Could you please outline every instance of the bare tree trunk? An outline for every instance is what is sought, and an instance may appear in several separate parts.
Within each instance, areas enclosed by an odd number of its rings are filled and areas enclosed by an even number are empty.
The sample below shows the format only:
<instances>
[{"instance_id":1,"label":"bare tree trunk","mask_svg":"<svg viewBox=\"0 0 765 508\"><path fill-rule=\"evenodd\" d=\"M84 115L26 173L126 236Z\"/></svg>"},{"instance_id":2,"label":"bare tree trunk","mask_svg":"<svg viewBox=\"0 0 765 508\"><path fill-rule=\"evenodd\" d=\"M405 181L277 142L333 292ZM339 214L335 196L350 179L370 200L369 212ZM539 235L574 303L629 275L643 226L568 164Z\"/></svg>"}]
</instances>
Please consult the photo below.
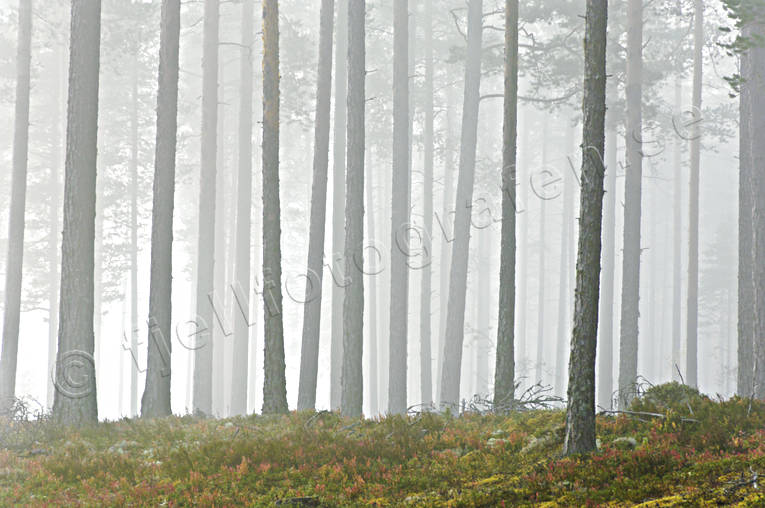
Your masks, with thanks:
<instances>
[{"instance_id":1,"label":"bare tree trunk","mask_svg":"<svg viewBox=\"0 0 765 508\"><path fill-rule=\"evenodd\" d=\"M606 135L606 178L605 198L603 218L603 233L600 313L598 345L598 404L606 408L611 408L613 404L613 357L614 335L614 283L616 252L615 246L616 226L616 180L618 168L617 159L617 140L616 119L613 114L609 118L609 123ZM611 86L611 93L616 93L616 86Z\"/></svg>"},{"instance_id":2,"label":"bare tree trunk","mask_svg":"<svg viewBox=\"0 0 765 508\"><path fill-rule=\"evenodd\" d=\"M545 335L545 293L546 271L546 244L545 240L546 226L546 198L544 194L536 192L540 204L538 226L538 285L536 350L535 373L535 377L532 381L536 383L543 383L543 375ZM548 114L545 111L542 129L542 139L541 144L542 160L541 167L543 171L547 169L548 118Z\"/></svg>"},{"instance_id":3,"label":"bare tree trunk","mask_svg":"<svg viewBox=\"0 0 765 508\"><path fill-rule=\"evenodd\" d=\"M307 265L299 390L298 399L298 410L315 409L321 314L327 191L330 120L334 0L322 0L320 16L320 32L315 131L313 169L313 187L312 191L309 248Z\"/></svg>"},{"instance_id":4,"label":"bare tree trunk","mask_svg":"<svg viewBox=\"0 0 765 508\"><path fill-rule=\"evenodd\" d=\"M691 147L690 183L689 198L689 252L688 275L687 334L686 366L687 374L687 383L694 388L698 386L698 304L699 222L699 184L701 133L699 122L694 122ZM702 69L702 53L704 42L704 9L703 0L694 0L694 56L692 109L695 118L701 119Z\"/></svg>"},{"instance_id":5,"label":"bare tree trunk","mask_svg":"<svg viewBox=\"0 0 765 508\"><path fill-rule=\"evenodd\" d=\"M604 163L603 165L606 82L607 0L587 0L585 38L585 75L584 82L582 164L580 203L580 218L573 328L571 346L568 391L568 398L564 454L569 455L590 452L596 448L595 421L595 370L601 248Z\"/></svg>"},{"instance_id":6,"label":"bare tree trunk","mask_svg":"<svg viewBox=\"0 0 765 508\"><path fill-rule=\"evenodd\" d=\"M737 332L737 352L738 364L736 393L742 397L751 397L754 380L753 374L754 362L754 316L753 239L753 169L751 155L751 136L750 132L751 114L751 99L750 80L752 73L749 52L744 52L741 57L741 75L743 79L740 96L739 123L740 127L739 162L740 166L739 175L738 284L737 313L738 317ZM744 35L749 35L746 29Z\"/></svg>"},{"instance_id":7,"label":"bare tree trunk","mask_svg":"<svg viewBox=\"0 0 765 508\"><path fill-rule=\"evenodd\" d=\"M347 164L345 219L346 230L345 239L345 274L347 278L343 307L343 360L341 406L343 415L356 418L362 414L363 390L362 367L363 341L363 314L364 304L363 281L363 215L365 120L365 0L348 0L348 87Z\"/></svg>"},{"instance_id":8,"label":"bare tree trunk","mask_svg":"<svg viewBox=\"0 0 765 508\"><path fill-rule=\"evenodd\" d=\"M265 326L264 387L263 414L287 413L284 345L282 311L280 225L279 169L279 37L278 0L263 0L263 39L264 43L263 70L263 263Z\"/></svg>"},{"instance_id":9,"label":"bare tree trunk","mask_svg":"<svg viewBox=\"0 0 765 508\"><path fill-rule=\"evenodd\" d=\"M344 227L345 197L346 149L348 70L347 69L348 45L348 0L338 0L337 13L337 26L335 56L335 100L334 123L333 158L333 215L331 264L333 268L332 301L330 385L330 406L332 410L339 410L341 405L341 377L343 361L343 330L344 268L345 232Z\"/></svg>"},{"instance_id":10,"label":"bare tree trunk","mask_svg":"<svg viewBox=\"0 0 765 508\"><path fill-rule=\"evenodd\" d=\"M130 379L130 416L135 417L138 413L137 393L138 389L138 366L136 361L138 348L138 288L138 209L138 79L137 75L138 69L138 55L136 50L133 56L130 127L131 133L131 153L129 166L131 179L130 188L130 233L131 237L130 258L130 312L131 318L130 327L130 346L134 360L131 364Z\"/></svg>"},{"instance_id":11,"label":"bare tree trunk","mask_svg":"<svg viewBox=\"0 0 765 508\"><path fill-rule=\"evenodd\" d=\"M520 179L522 196L520 204L521 226L519 257L519 284L517 310L518 314L517 338L518 348L519 377L528 376L528 366L529 360L527 352L527 321L528 311L527 304L528 282L528 264L529 212L528 208L531 171L530 167L529 146L529 136L531 128L531 122L529 118L529 113L525 111L523 117L521 148L521 161L522 175Z\"/></svg>"},{"instance_id":12,"label":"bare tree trunk","mask_svg":"<svg viewBox=\"0 0 765 508\"><path fill-rule=\"evenodd\" d=\"M203 75L201 148L201 159L197 264L196 315L199 336L204 337L195 344L193 387L193 412L208 415L212 414L213 331L215 326L211 299L214 287L216 193L216 172L218 105L218 54L219 0L205 0L204 10Z\"/></svg>"},{"instance_id":13,"label":"bare tree trunk","mask_svg":"<svg viewBox=\"0 0 765 508\"><path fill-rule=\"evenodd\" d=\"M498 405L513 400L515 396L515 336L516 246L516 214L518 210L516 200L517 170L516 166L517 150L518 64L518 29L519 7L518 0L505 0L505 59L504 82L503 137L502 198L502 222L500 259L499 305L494 392L494 404Z\"/></svg>"},{"instance_id":14,"label":"bare tree trunk","mask_svg":"<svg viewBox=\"0 0 765 508\"><path fill-rule=\"evenodd\" d=\"M47 406L52 408L54 399L54 384L50 376L55 367L59 304L58 297L60 277L59 268L59 242L61 231L59 212L61 205L61 184L60 179L61 169L61 162L64 158L61 126L65 116L66 86L64 50L56 53L58 93L54 124L54 143L50 165L51 169L50 182L51 186L48 249L48 300L49 304L48 313L48 367L46 372L48 377L47 390Z\"/></svg>"},{"instance_id":15,"label":"bare tree trunk","mask_svg":"<svg viewBox=\"0 0 765 508\"><path fill-rule=\"evenodd\" d=\"M619 391L619 407L627 407L635 396L637 373L640 270L641 248L641 230L642 158L641 148L642 132L642 80L643 10L643 0L628 0L627 69L627 82L626 86L627 106L626 132L627 162L625 188L623 270L620 346Z\"/></svg>"},{"instance_id":16,"label":"bare tree trunk","mask_svg":"<svg viewBox=\"0 0 765 508\"><path fill-rule=\"evenodd\" d=\"M426 256L425 265L421 270L420 305L420 371L421 403L430 407L433 401L432 358L432 284L433 188L434 150L434 82L433 31L433 11L432 0L427 0L425 5L424 34L425 66L425 93L424 154L423 219L424 232L423 247Z\"/></svg>"},{"instance_id":17,"label":"bare tree trunk","mask_svg":"<svg viewBox=\"0 0 765 508\"><path fill-rule=\"evenodd\" d=\"M394 102L391 236L391 274L390 297L390 350L388 404L388 411L392 414L404 414L407 409L407 372L408 306L409 277L408 272L410 203L409 144L409 78L408 73L409 35L408 0L394 0L394 43L393 98Z\"/></svg>"},{"instance_id":18,"label":"bare tree trunk","mask_svg":"<svg viewBox=\"0 0 765 508\"><path fill-rule=\"evenodd\" d=\"M682 364L680 357L682 337L681 330L682 309L681 304L682 282L682 254L681 241L683 233L682 226L682 160L681 153L683 141L681 137L677 136L674 141L673 163L675 171L674 181L673 220L674 237L673 242L673 289L672 342L672 376L674 380L680 381L680 374L679 369ZM680 76L675 77L675 108L678 112L682 110L682 86ZM751 221L751 208L747 217Z\"/></svg>"},{"instance_id":19,"label":"bare tree trunk","mask_svg":"<svg viewBox=\"0 0 765 508\"><path fill-rule=\"evenodd\" d=\"M56 389L53 411L54 419L63 424L78 425L96 423L98 418L95 376L93 318L94 289L93 285L96 183L98 91L101 3L88 0L72 0L69 84L67 119L67 142L64 216L62 250L62 271L60 301L60 322L55 381ZM77 369L78 382L72 383L71 369Z\"/></svg>"},{"instance_id":20,"label":"bare tree trunk","mask_svg":"<svg viewBox=\"0 0 765 508\"><path fill-rule=\"evenodd\" d=\"M368 279L369 283L369 351L368 356L369 360L368 375L370 416L374 417L379 414L379 385L378 381L379 375L379 352L383 345L378 343L378 306L377 279L379 275L376 256L371 254L369 261ZM365 178L366 194L367 235L371 243L376 241L375 224L373 178ZM367 150L366 153L370 160L365 166L372 167L371 160L371 150Z\"/></svg>"},{"instance_id":21,"label":"bare tree trunk","mask_svg":"<svg viewBox=\"0 0 765 508\"><path fill-rule=\"evenodd\" d=\"M454 409L458 406L464 332L466 285L471 219L470 214L473 194L478 122L478 109L480 98L480 81L482 41L482 12L483 0L470 0L468 7L468 30L461 140L460 145L460 158L458 182L456 197L456 213L454 223L454 239L450 274L448 308L441 384L442 388L440 404Z\"/></svg>"},{"instance_id":22,"label":"bare tree trunk","mask_svg":"<svg viewBox=\"0 0 765 508\"><path fill-rule=\"evenodd\" d=\"M13 404L15 393L20 318L23 257L28 156L30 85L31 46L32 28L32 0L19 0L19 23L16 65L17 71L13 154L13 168L8 238L8 255L6 269L5 304L3 324L2 353L0 357L0 410L5 410Z\"/></svg>"},{"instance_id":23,"label":"bare tree trunk","mask_svg":"<svg viewBox=\"0 0 765 508\"><path fill-rule=\"evenodd\" d=\"M149 327L146 382L141 402L141 416L147 418L169 416L171 412L171 311L173 220L175 185L175 173L179 64L180 0L163 0L162 4L159 61L157 108L157 124L152 221L152 237L148 323Z\"/></svg>"}]
</instances>

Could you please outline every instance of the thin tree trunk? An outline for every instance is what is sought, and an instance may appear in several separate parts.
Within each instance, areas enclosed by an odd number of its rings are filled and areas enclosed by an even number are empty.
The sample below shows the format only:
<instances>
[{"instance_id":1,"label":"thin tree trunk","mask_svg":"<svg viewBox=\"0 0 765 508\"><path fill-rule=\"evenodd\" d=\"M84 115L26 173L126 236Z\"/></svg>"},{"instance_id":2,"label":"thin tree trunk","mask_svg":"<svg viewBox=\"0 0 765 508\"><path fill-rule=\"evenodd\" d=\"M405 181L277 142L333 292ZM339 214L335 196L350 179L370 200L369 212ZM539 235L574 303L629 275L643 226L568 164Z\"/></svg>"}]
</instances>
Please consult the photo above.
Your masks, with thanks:
<instances>
[{"instance_id":1,"label":"thin tree trunk","mask_svg":"<svg viewBox=\"0 0 765 508\"><path fill-rule=\"evenodd\" d=\"M673 156L674 174L673 225L674 232L673 245L673 283L672 346L672 378L680 382L681 350L681 343L682 339L681 330L682 309L681 304L682 282L682 253L681 240L683 235L682 224L682 160L681 153L683 141L681 137L677 136L674 142L674 151ZM675 82L675 111L682 111L682 85L680 77L676 75ZM747 216L751 221L751 208Z\"/></svg>"},{"instance_id":2,"label":"thin tree trunk","mask_svg":"<svg viewBox=\"0 0 765 508\"><path fill-rule=\"evenodd\" d=\"M605 178L606 182L603 221L603 233L600 314L598 345L598 404L605 408L611 409L613 405L613 357L614 335L614 283L616 252L615 246L616 234L616 180L618 168L617 159L617 140L616 119L612 113L609 118L608 127L606 135L606 173ZM611 86L611 93L616 93L616 86Z\"/></svg>"},{"instance_id":3,"label":"thin tree trunk","mask_svg":"<svg viewBox=\"0 0 765 508\"><path fill-rule=\"evenodd\" d=\"M753 169L751 155L750 123L751 119L751 92L749 83L752 73L749 54L746 52L741 55L741 73L743 80L740 96L739 123L740 127L739 156L739 177L738 282L737 313L738 317L737 332L737 357L738 361L736 393L743 398L753 396L754 339L753 230ZM749 35L747 29L744 34Z\"/></svg>"},{"instance_id":4,"label":"thin tree trunk","mask_svg":"<svg viewBox=\"0 0 765 508\"><path fill-rule=\"evenodd\" d=\"M322 0L320 15L320 32L316 114L315 121L313 171L313 186L312 190L309 247L306 277L306 292L305 296L298 406L298 410L315 409L316 389L318 371L322 294L327 192L331 94L334 0Z\"/></svg>"},{"instance_id":5,"label":"thin tree trunk","mask_svg":"<svg viewBox=\"0 0 765 508\"><path fill-rule=\"evenodd\" d=\"M583 113L582 166L580 202L580 217L573 327L570 359L566 429L564 454L569 455L593 451L596 446L595 423L595 370L601 248L604 163L603 165L606 81L607 0L587 0L585 38L585 67Z\"/></svg>"},{"instance_id":6,"label":"thin tree trunk","mask_svg":"<svg viewBox=\"0 0 765 508\"><path fill-rule=\"evenodd\" d=\"M369 354L368 375L370 416L374 417L379 414L379 385L378 381L379 375L379 351L383 345L378 345L378 306L377 279L379 275L376 256L371 254L369 261L368 279L369 283L368 291L370 300L369 305ZM372 245L376 241L375 224L373 178L365 178L366 195L367 235ZM367 156L369 160L365 166L372 167L371 158L371 150L367 150Z\"/></svg>"},{"instance_id":7,"label":"thin tree trunk","mask_svg":"<svg viewBox=\"0 0 765 508\"><path fill-rule=\"evenodd\" d=\"M392 414L404 414L407 409L407 379L408 303L409 279L407 263L409 252L410 186L409 161L410 148L409 139L409 79L408 75L409 33L408 0L394 0L394 10L393 131L392 206L391 221L391 274L390 297L390 350L388 404L388 411Z\"/></svg>"},{"instance_id":8,"label":"thin tree trunk","mask_svg":"<svg viewBox=\"0 0 765 508\"><path fill-rule=\"evenodd\" d=\"M56 368L56 391L53 410L54 419L63 424L79 425L96 423L98 416L94 357L93 306L94 290L93 286L96 182L98 91L101 3L88 0L72 0L69 84L67 119L67 145L61 281L59 338ZM77 382L72 383L72 369L77 369Z\"/></svg>"},{"instance_id":9,"label":"thin tree trunk","mask_svg":"<svg viewBox=\"0 0 765 508\"><path fill-rule=\"evenodd\" d=\"M441 384L442 388L440 404L454 409L458 407L464 333L465 305L472 200L474 184L478 118L478 109L480 98L480 83L482 40L482 12L483 0L470 0L468 7L468 30L461 140L459 172L456 199L453 242L444 355Z\"/></svg>"},{"instance_id":10,"label":"thin tree trunk","mask_svg":"<svg viewBox=\"0 0 765 508\"><path fill-rule=\"evenodd\" d=\"M58 92L54 124L54 141L50 166L51 170L51 184L48 250L48 299L49 303L48 316L48 361L47 406L52 409L54 398L54 385L50 376L55 367L56 359L56 341L57 337L59 304L58 297L60 277L59 268L59 243L61 228L59 213L61 205L60 199L61 193L60 175L62 170L61 165L65 155L62 150L65 145L62 141L62 131L61 127L64 116L65 102L65 64L62 50L56 54Z\"/></svg>"},{"instance_id":11,"label":"thin tree trunk","mask_svg":"<svg viewBox=\"0 0 765 508\"><path fill-rule=\"evenodd\" d=\"M520 203L521 225L520 243L518 269L520 278L517 307L518 319L517 333L519 373L518 377L528 376L529 358L527 352L528 343L527 338L527 323L528 311L527 304L528 282L528 264L529 212L528 208L531 171L530 167L529 138L532 123L529 119L529 113L525 109L523 117L521 148L521 161L522 175L520 179L522 198Z\"/></svg>"},{"instance_id":12,"label":"thin tree trunk","mask_svg":"<svg viewBox=\"0 0 765 508\"><path fill-rule=\"evenodd\" d=\"M546 271L546 244L545 240L546 226L546 198L544 194L535 191L540 204L538 226L538 285L536 350L535 373L535 377L532 381L535 383L543 383L543 375L545 336L545 293ZM547 158L548 124L547 113L542 113L545 115L542 127L542 139L541 144L542 160L541 167L543 171L547 169Z\"/></svg>"},{"instance_id":13,"label":"thin tree trunk","mask_svg":"<svg viewBox=\"0 0 765 508\"><path fill-rule=\"evenodd\" d=\"M225 374L225 349L231 332L225 323L226 309L226 261L229 248L226 241L227 214L228 178L226 151L229 141L226 132L226 96L225 51L219 49L218 58L217 115L217 141L215 161L216 175L214 225L214 244L213 289L207 299L213 310L213 320L211 326L213 348L212 353L212 414L218 417L225 417L224 379ZM221 14L219 24L225 28L224 18Z\"/></svg>"},{"instance_id":14,"label":"thin tree trunk","mask_svg":"<svg viewBox=\"0 0 765 508\"><path fill-rule=\"evenodd\" d=\"M231 415L242 415L247 413L248 370L248 352L250 332L250 266L251 258L250 253L252 218L252 185L253 83L254 25L254 0L245 0L242 4L241 52L240 61L240 86L237 195L234 282L237 293L236 306L239 312L235 312L234 327L233 372L231 390Z\"/></svg>"},{"instance_id":15,"label":"thin tree trunk","mask_svg":"<svg viewBox=\"0 0 765 508\"><path fill-rule=\"evenodd\" d=\"M141 402L141 416L147 418L169 416L171 412L171 314L173 215L174 206L179 66L180 0L162 0L157 107L157 125L152 220L152 237L148 323L149 327L146 382Z\"/></svg>"},{"instance_id":16,"label":"thin tree trunk","mask_svg":"<svg viewBox=\"0 0 765 508\"><path fill-rule=\"evenodd\" d=\"M363 213L365 124L365 0L348 0L348 86L347 165L345 219L345 273L347 277L343 307L343 358L341 408L344 416L355 417L362 415L363 389L362 369L364 296L363 289Z\"/></svg>"},{"instance_id":17,"label":"thin tree trunk","mask_svg":"<svg viewBox=\"0 0 765 508\"><path fill-rule=\"evenodd\" d=\"M432 271L433 201L434 139L434 67L433 44L433 11L432 0L427 0L425 6L426 13L424 23L425 77L425 109L424 142L423 229L423 248L427 257L422 272L420 292L420 370L421 403L427 407L433 403L432 356Z\"/></svg>"},{"instance_id":18,"label":"thin tree trunk","mask_svg":"<svg viewBox=\"0 0 765 508\"><path fill-rule=\"evenodd\" d=\"M330 382L330 406L333 411L341 408L341 377L343 361L343 304L345 279L343 275L344 268L345 232L344 227L345 197L346 149L348 70L347 69L348 45L348 0L338 0L337 11L337 26L335 56L335 98L333 154L333 196L332 257L330 261L333 267L332 302Z\"/></svg>"},{"instance_id":19,"label":"thin tree trunk","mask_svg":"<svg viewBox=\"0 0 765 508\"><path fill-rule=\"evenodd\" d=\"M201 159L197 264L196 310L198 331L203 340L198 340L195 346L193 386L193 412L208 415L212 415L212 405L213 331L215 326L211 298L213 293L214 285L216 190L216 163L218 107L218 54L219 0L205 0L204 10L203 74L201 148Z\"/></svg>"},{"instance_id":20,"label":"thin tree trunk","mask_svg":"<svg viewBox=\"0 0 765 508\"><path fill-rule=\"evenodd\" d=\"M699 259L699 183L701 138L700 123L694 122L691 147L690 183L689 198L689 255L688 272L687 337L686 361L687 383L694 388L698 386L698 296L699 272L698 267ZM702 78L702 53L704 42L704 9L703 0L694 0L694 57L692 102L694 118L700 119L701 110Z\"/></svg>"},{"instance_id":21,"label":"thin tree trunk","mask_svg":"<svg viewBox=\"0 0 765 508\"><path fill-rule=\"evenodd\" d=\"M21 302L22 276L27 178L29 126L30 80L32 21L32 0L19 0L19 23L16 65L17 73L13 154L13 168L8 237L8 255L6 269L5 303L3 324L2 353L0 357L0 410L7 410L13 403L15 393Z\"/></svg>"},{"instance_id":22,"label":"thin tree trunk","mask_svg":"<svg viewBox=\"0 0 765 508\"><path fill-rule=\"evenodd\" d=\"M500 260L499 304L494 391L494 404L498 406L513 400L515 396L515 336L516 246L516 214L518 210L516 203L517 170L516 166L517 152L518 64L518 30L519 4L518 0L505 0L505 59L504 82L503 136L502 197L502 220Z\"/></svg>"},{"instance_id":23,"label":"thin tree trunk","mask_svg":"<svg viewBox=\"0 0 765 508\"><path fill-rule=\"evenodd\" d=\"M628 0L627 67L627 82L626 86L627 106L626 131L627 161L625 189L623 271L620 346L619 397L620 407L627 407L636 395L637 368L641 242L641 230L642 158L641 148L642 132L642 80L643 11L643 0Z\"/></svg>"},{"instance_id":24,"label":"thin tree trunk","mask_svg":"<svg viewBox=\"0 0 765 508\"><path fill-rule=\"evenodd\" d=\"M264 387L263 414L287 413L284 345L282 310L280 226L279 168L279 35L278 0L263 0L263 39L264 43L263 64L263 262L265 325Z\"/></svg>"},{"instance_id":25,"label":"thin tree trunk","mask_svg":"<svg viewBox=\"0 0 765 508\"><path fill-rule=\"evenodd\" d=\"M130 346L134 360L131 364L130 379L130 416L135 417L138 413L137 393L138 389L138 366L136 361L138 348L138 267L138 174L138 79L137 74L138 56L137 51L134 55L132 74L131 111L130 125L131 135L131 153L129 166L131 179L130 188L130 233L131 237L130 260L130 312L131 318L130 327Z\"/></svg>"}]
</instances>

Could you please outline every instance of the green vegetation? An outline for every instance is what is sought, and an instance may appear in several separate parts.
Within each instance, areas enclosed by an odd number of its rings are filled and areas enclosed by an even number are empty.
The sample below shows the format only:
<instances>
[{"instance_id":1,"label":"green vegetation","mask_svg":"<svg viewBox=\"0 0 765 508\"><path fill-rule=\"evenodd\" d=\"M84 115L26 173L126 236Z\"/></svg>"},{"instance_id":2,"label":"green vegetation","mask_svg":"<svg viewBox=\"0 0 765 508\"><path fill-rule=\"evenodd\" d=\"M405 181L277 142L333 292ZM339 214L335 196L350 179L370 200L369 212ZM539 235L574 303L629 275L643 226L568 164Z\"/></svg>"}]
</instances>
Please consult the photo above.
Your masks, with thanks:
<instances>
[{"instance_id":1,"label":"green vegetation","mask_svg":"<svg viewBox=\"0 0 765 508\"><path fill-rule=\"evenodd\" d=\"M326 506L524 506L629 506L646 502L644 506L765 505L765 489L756 476L765 473L765 403L738 398L720 403L674 383L652 388L632 406L630 414L602 415L598 417L599 452L587 457L560 458L565 413L551 410L531 411L504 416L469 414L458 417L425 413L407 418L392 417L376 421L348 420L327 412L210 420L187 417L142 421L126 420L70 431L49 422L18 418L0 425L0 505L175 506L268 506L279 505Z\"/></svg>"}]
</instances>

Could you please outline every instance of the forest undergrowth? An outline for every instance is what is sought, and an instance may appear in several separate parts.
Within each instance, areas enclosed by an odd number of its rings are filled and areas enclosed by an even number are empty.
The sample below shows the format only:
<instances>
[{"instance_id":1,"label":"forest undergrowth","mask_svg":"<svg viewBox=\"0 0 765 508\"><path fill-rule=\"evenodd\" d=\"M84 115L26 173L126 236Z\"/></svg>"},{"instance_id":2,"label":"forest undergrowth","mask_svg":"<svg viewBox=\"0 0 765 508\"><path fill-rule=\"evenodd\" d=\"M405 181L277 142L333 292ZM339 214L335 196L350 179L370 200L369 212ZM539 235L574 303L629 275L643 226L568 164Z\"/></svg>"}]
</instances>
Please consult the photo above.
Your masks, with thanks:
<instances>
[{"instance_id":1,"label":"forest undergrowth","mask_svg":"<svg viewBox=\"0 0 765 508\"><path fill-rule=\"evenodd\" d=\"M600 414L597 419L598 451L588 456L561 457L565 415L561 410L516 411L508 414L469 411L459 416L426 412L372 420L348 420L329 412L296 412L283 416L253 416L216 420L189 416L150 420L122 420L79 429L62 428L44 416L28 414L23 403L0 427L0 506L280 506L695 506L722 505L765 506L765 403L748 399L714 400L677 383L652 387L625 412Z\"/></svg>"}]
</instances>

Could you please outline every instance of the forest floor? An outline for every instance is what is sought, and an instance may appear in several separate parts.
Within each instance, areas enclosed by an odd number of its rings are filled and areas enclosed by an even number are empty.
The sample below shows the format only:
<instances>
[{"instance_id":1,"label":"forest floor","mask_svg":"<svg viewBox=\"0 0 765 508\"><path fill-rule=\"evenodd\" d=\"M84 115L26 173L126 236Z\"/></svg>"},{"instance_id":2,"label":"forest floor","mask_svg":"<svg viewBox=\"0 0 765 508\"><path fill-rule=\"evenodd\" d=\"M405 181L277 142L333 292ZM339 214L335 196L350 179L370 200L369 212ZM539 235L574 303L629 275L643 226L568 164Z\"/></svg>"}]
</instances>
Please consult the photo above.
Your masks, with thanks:
<instances>
[{"instance_id":1,"label":"forest floor","mask_svg":"<svg viewBox=\"0 0 765 508\"><path fill-rule=\"evenodd\" d=\"M561 457L565 413L555 410L517 412L506 416L469 414L458 416L428 414L351 422L331 413L294 413L279 417L252 416L222 420L178 417L150 421L124 420L78 430L66 429L49 422L19 417L0 423L0 505L105 506L544 506L695 506L718 505L765 506L765 404L739 398L719 403L675 384L655 387L633 405L630 414L600 415L597 423L599 450L589 456Z\"/></svg>"}]
</instances>

